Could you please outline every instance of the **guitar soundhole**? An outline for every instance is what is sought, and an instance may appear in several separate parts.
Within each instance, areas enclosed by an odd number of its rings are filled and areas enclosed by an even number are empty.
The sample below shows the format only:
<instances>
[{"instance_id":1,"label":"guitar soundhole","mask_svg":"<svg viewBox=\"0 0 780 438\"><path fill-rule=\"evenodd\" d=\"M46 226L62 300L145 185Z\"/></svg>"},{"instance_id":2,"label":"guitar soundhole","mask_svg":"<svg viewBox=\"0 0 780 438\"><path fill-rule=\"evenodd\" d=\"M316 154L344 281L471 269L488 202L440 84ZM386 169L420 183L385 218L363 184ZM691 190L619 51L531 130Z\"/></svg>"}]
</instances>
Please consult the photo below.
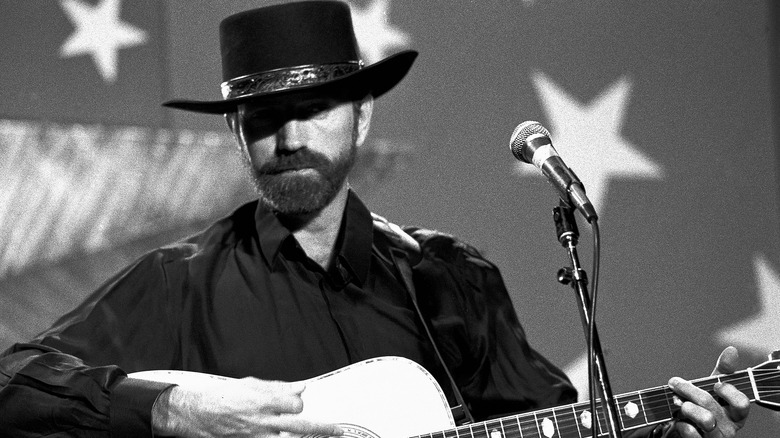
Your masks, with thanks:
<instances>
[{"instance_id":1,"label":"guitar soundhole","mask_svg":"<svg viewBox=\"0 0 780 438\"><path fill-rule=\"evenodd\" d=\"M339 425L345 433L341 436L349 438L380 438L377 434L366 428L354 424L344 423L339 423ZM306 435L305 438L331 438L324 435Z\"/></svg>"}]
</instances>

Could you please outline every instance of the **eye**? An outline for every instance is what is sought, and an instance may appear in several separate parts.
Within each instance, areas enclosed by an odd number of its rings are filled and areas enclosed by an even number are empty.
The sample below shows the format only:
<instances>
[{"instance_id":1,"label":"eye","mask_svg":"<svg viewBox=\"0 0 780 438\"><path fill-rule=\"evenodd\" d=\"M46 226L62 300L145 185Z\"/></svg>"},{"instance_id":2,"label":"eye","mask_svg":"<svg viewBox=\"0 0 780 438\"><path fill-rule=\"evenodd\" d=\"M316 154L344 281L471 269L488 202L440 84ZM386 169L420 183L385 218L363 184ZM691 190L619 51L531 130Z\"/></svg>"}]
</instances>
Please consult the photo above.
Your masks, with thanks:
<instances>
[{"instance_id":1,"label":"eye","mask_svg":"<svg viewBox=\"0 0 780 438\"><path fill-rule=\"evenodd\" d=\"M333 102L325 100L320 101L316 101L308 103L299 108L297 112L297 116L302 119L308 119L323 118L327 115L327 111L334 107L336 105Z\"/></svg>"},{"instance_id":2,"label":"eye","mask_svg":"<svg viewBox=\"0 0 780 438\"><path fill-rule=\"evenodd\" d=\"M249 121L261 121L273 119L276 112L270 110L266 108L259 108L261 109L256 109L248 111L244 114L244 118Z\"/></svg>"},{"instance_id":3,"label":"eye","mask_svg":"<svg viewBox=\"0 0 780 438\"><path fill-rule=\"evenodd\" d=\"M284 124L284 118L270 110L263 109L245 113L239 120L242 125L243 131L248 139L256 139L265 137L274 133Z\"/></svg>"}]
</instances>

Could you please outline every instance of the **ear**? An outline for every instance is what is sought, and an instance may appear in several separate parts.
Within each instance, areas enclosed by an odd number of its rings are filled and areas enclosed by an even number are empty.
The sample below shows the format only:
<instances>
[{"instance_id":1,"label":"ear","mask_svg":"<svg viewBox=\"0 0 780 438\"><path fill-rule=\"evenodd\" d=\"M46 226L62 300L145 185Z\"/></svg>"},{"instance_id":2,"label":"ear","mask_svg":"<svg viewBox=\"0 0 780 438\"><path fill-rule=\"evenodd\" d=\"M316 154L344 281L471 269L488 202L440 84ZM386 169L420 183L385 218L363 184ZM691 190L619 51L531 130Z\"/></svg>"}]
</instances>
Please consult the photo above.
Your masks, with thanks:
<instances>
[{"instance_id":1,"label":"ear","mask_svg":"<svg viewBox=\"0 0 780 438\"><path fill-rule=\"evenodd\" d=\"M368 95L362 99L359 104L359 110L357 114L357 129L356 146L360 147L364 142L368 134L373 110L374 99L372 95Z\"/></svg>"}]
</instances>

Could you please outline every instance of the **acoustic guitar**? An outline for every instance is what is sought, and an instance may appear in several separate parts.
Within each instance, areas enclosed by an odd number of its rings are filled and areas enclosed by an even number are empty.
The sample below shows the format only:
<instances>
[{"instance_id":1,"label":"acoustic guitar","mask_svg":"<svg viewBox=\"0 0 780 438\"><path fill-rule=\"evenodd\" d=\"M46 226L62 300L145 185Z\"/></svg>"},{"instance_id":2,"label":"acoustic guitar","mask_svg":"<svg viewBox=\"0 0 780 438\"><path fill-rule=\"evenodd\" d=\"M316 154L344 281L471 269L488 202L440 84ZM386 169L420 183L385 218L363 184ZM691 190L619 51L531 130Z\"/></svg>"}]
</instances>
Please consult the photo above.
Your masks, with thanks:
<instances>
[{"instance_id":1,"label":"acoustic guitar","mask_svg":"<svg viewBox=\"0 0 780 438\"><path fill-rule=\"evenodd\" d=\"M459 426L455 424L449 407L440 386L428 372L415 362L399 357L381 357L360 362L306 381L306 388L303 393L304 409L301 415L312 420L339 424L348 438L585 438L591 436L594 419L588 402L571 404ZM775 410L780 410L780 350L770 355L769 360L755 367L726 375L713 376L691 381L698 387L716 396L712 386L717 382L728 382L745 394L756 404ZM673 418L682 401L667 385L615 396L619 411L620 426L626 431L667 421ZM128 377L187 385L218 384L226 377L186 371L154 370L133 373ZM601 409L598 409L599 435L607 435L607 424Z\"/></svg>"}]
</instances>

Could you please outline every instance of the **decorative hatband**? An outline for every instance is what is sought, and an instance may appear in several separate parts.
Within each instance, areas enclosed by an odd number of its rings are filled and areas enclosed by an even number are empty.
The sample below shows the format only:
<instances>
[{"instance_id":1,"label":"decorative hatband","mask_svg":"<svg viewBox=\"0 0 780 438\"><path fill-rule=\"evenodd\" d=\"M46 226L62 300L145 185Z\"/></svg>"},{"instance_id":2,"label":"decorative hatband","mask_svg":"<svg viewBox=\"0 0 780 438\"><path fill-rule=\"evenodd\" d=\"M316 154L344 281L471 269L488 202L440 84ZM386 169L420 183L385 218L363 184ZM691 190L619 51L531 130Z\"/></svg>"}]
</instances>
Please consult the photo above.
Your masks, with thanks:
<instances>
[{"instance_id":1,"label":"decorative hatband","mask_svg":"<svg viewBox=\"0 0 780 438\"><path fill-rule=\"evenodd\" d=\"M228 99L252 94L273 92L308 85L326 82L354 72L363 67L362 61L347 61L349 62L317 65L308 65L277 69L243 76L226 81L221 84L221 90L224 99Z\"/></svg>"}]
</instances>

